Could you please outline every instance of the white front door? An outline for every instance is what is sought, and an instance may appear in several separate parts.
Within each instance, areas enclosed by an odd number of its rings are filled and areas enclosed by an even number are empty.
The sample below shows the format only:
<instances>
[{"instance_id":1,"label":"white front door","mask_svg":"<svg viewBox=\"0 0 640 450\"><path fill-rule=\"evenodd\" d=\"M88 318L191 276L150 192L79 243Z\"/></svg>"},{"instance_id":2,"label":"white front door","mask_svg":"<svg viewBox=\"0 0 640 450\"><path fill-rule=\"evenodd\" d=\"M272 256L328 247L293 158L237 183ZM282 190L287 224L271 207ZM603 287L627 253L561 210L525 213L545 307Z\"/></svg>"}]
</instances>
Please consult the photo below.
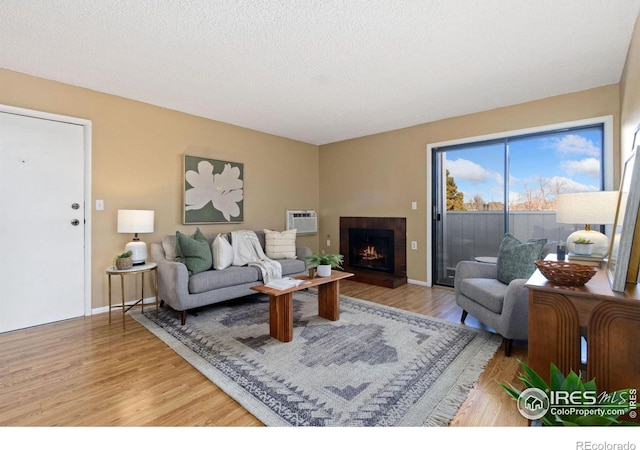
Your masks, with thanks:
<instances>
[{"instance_id":1,"label":"white front door","mask_svg":"<svg viewBox=\"0 0 640 450\"><path fill-rule=\"evenodd\" d=\"M85 314L85 270L84 235L85 231L84 168L84 127L80 125L4 112L0 113L0 333L81 316Z\"/></svg>"}]
</instances>

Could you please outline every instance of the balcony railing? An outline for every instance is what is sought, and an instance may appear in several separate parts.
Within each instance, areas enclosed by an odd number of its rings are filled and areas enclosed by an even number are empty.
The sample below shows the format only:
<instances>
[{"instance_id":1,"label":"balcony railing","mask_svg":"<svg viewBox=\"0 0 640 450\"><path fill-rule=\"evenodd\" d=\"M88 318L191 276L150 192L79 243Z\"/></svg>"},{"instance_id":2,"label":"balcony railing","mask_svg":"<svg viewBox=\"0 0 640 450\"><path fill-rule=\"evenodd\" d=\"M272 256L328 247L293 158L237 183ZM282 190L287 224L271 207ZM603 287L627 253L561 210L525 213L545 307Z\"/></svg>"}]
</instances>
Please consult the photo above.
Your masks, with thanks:
<instances>
[{"instance_id":1,"label":"balcony railing","mask_svg":"<svg viewBox=\"0 0 640 450\"><path fill-rule=\"evenodd\" d=\"M500 243L504 235L504 211L447 211L443 218L442 254L438 256L438 284L453 285L453 277L456 264L463 260L473 260L477 257L484 256L497 256ZM509 233L523 242L531 239L546 238L550 241L565 241L571 233L583 227L583 225L569 225L556 223L556 211L514 211L509 213Z\"/></svg>"}]
</instances>

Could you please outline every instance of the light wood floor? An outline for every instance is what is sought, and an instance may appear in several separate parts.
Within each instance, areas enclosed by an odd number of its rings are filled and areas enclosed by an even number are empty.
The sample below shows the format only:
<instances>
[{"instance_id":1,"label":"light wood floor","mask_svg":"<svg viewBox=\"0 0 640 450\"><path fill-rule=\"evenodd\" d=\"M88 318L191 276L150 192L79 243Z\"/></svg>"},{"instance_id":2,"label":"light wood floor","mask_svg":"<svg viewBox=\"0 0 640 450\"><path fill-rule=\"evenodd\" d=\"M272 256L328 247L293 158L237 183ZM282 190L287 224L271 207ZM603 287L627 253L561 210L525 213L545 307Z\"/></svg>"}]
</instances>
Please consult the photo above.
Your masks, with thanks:
<instances>
[{"instance_id":1,"label":"light wood floor","mask_svg":"<svg viewBox=\"0 0 640 450\"><path fill-rule=\"evenodd\" d=\"M124 330L118 312L110 325L107 313L6 333L0 334L0 426L262 426L260 422L137 322L127 316ZM526 361L526 347L515 342L511 358L506 358L501 348L492 359L450 426L528 426L527 421L517 411L515 402L499 387L498 382L518 383L518 359ZM451 289L439 287L429 288L413 285L390 289L344 280L340 284L342 294L458 322L461 311L455 304ZM467 325L481 326L470 316Z\"/></svg>"}]
</instances>

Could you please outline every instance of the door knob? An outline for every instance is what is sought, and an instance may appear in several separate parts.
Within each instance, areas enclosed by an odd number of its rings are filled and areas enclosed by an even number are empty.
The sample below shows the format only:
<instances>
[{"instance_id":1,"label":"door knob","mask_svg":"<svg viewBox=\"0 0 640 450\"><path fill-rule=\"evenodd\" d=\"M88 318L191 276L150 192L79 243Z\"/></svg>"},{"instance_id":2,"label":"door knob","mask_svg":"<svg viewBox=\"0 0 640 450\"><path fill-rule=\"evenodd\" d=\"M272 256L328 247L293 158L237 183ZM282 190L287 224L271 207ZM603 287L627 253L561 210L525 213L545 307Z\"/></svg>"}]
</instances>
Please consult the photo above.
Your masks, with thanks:
<instances>
[{"instance_id":1,"label":"door knob","mask_svg":"<svg viewBox=\"0 0 640 450\"><path fill-rule=\"evenodd\" d=\"M80 222L78 219L73 219L71 222L72 225L74 226L78 226Z\"/></svg>"}]
</instances>

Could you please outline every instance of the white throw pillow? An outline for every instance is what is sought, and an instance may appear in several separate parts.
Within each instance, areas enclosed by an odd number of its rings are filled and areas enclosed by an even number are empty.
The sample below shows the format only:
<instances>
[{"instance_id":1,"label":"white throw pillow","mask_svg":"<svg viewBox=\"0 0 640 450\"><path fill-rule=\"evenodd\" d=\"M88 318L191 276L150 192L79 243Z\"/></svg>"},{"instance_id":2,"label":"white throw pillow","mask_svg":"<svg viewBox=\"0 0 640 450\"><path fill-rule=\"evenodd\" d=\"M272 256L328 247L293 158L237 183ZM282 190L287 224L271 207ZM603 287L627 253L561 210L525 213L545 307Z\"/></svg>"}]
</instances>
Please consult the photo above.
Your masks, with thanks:
<instances>
[{"instance_id":1,"label":"white throw pillow","mask_svg":"<svg viewBox=\"0 0 640 450\"><path fill-rule=\"evenodd\" d=\"M296 259L296 236L297 230L295 229L279 232L265 229L265 253L268 258L275 259Z\"/></svg>"},{"instance_id":2,"label":"white throw pillow","mask_svg":"<svg viewBox=\"0 0 640 450\"><path fill-rule=\"evenodd\" d=\"M214 240L212 244L213 266L215 270L221 270L229 267L232 265L234 256L233 249L226 236L219 234Z\"/></svg>"}]
</instances>

